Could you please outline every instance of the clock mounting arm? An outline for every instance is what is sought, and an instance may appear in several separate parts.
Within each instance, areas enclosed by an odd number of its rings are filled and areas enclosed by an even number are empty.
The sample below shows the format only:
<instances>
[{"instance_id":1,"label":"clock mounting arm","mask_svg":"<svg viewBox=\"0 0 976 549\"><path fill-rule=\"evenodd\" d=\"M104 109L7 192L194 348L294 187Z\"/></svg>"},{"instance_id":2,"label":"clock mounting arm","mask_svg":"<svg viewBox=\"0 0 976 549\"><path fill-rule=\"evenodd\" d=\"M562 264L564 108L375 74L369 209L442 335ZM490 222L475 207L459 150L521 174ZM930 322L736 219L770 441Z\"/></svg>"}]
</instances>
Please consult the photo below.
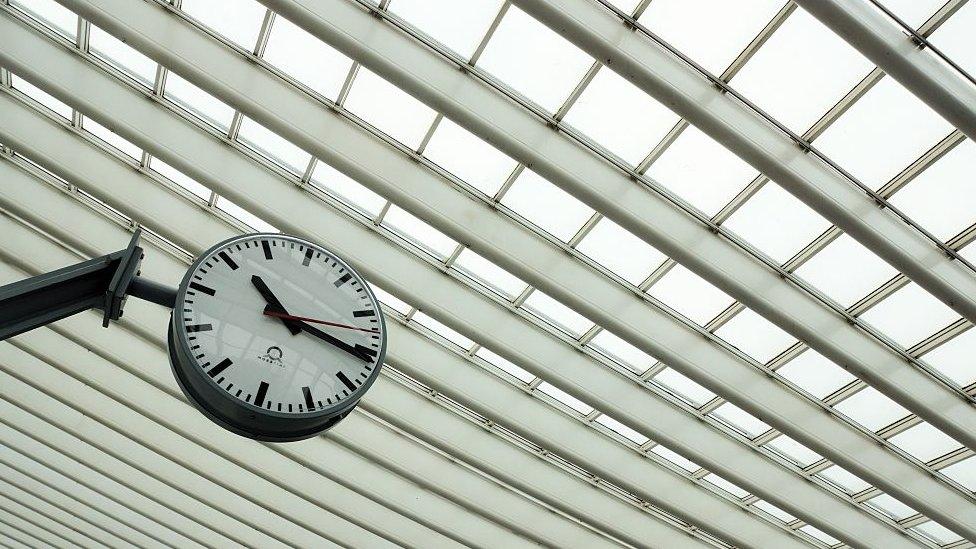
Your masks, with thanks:
<instances>
[{"instance_id":1,"label":"clock mounting arm","mask_svg":"<svg viewBox=\"0 0 976 549\"><path fill-rule=\"evenodd\" d=\"M103 326L107 327L110 321L121 318L126 297L133 296L170 308L175 305L177 289L141 277L139 268L144 255L143 250L138 244L142 230L137 229L126 248L119 251L0 287L0 341L24 332L90 309L103 310Z\"/></svg>"}]
</instances>

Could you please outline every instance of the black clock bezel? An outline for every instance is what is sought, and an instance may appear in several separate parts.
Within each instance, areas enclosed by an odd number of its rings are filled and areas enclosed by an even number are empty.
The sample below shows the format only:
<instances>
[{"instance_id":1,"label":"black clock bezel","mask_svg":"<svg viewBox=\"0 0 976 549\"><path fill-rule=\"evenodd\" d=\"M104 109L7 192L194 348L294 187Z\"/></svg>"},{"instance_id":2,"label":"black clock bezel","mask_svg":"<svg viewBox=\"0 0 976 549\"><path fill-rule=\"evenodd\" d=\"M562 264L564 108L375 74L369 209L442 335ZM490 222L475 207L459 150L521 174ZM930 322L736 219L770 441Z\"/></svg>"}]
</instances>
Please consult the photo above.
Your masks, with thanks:
<instances>
[{"instance_id":1,"label":"black clock bezel","mask_svg":"<svg viewBox=\"0 0 976 549\"><path fill-rule=\"evenodd\" d=\"M360 274L334 253L319 244L291 235L276 233L250 233L230 238L216 244L201 254L190 267L180 284L168 334L170 360L174 375L181 389L195 407L217 424L239 435L258 440L276 442L296 441L311 437L333 426L353 409L378 376L385 359L387 344L385 320L378 301ZM201 367L191 351L182 315L174 312L182 310L188 287L192 277L202 263L235 242L262 238L290 240L320 251L338 263L358 281L365 290L377 313L382 336L375 367L363 384L348 397L332 406L311 412L289 413L265 409L235 398L218 385Z\"/></svg>"}]
</instances>

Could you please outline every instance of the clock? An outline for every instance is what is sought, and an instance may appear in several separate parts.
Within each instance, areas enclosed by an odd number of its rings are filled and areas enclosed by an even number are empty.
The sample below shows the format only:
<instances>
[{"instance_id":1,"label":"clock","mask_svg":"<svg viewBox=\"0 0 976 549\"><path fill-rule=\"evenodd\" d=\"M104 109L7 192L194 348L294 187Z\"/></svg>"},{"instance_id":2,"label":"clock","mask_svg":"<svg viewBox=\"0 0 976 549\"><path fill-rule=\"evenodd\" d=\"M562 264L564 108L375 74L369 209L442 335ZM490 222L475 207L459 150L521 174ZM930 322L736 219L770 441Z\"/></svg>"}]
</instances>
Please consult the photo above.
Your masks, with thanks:
<instances>
[{"instance_id":1,"label":"clock","mask_svg":"<svg viewBox=\"0 0 976 549\"><path fill-rule=\"evenodd\" d=\"M231 238L204 252L191 266L178 289L169 328L169 352L174 375L189 401L216 423L237 434L259 440L281 442L305 439L328 429L348 414L375 380L386 355L386 331L379 303L361 276L335 254L314 243L293 236L258 233Z\"/></svg>"}]
</instances>

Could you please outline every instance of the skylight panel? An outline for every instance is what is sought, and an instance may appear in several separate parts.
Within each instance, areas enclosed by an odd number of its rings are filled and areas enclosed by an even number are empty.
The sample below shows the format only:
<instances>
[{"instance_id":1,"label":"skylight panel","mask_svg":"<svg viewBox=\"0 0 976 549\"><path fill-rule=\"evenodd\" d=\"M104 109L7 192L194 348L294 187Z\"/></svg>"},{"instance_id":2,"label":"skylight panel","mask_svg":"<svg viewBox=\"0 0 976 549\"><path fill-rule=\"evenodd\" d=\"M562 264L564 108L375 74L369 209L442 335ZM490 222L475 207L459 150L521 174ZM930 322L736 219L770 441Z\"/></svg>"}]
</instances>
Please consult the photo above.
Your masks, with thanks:
<instances>
[{"instance_id":1,"label":"skylight panel","mask_svg":"<svg viewBox=\"0 0 976 549\"><path fill-rule=\"evenodd\" d=\"M897 343L905 347L911 346L957 319L959 315L939 300L914 283L909 283L861 315L861 319L874 326Z\"/></svg>"},{"instance_id":2,"label":"skylight panel","mask_svg":"<svg viewBox=\"0 0 976 549\"><path fill-rule=\"evenodd\" d=\"M730 493L737 498L741 499L749 495L749 492L739 487L738 486L714 473L711 473L701 479L712 484Z\"/></svg>"},{"instance_id":3,"label":"skylight panel","mask_svg":"<svg viewBox=\"0 0 976 549\"><path fill-rule=\"evenodd\" d=\"M817 475L827 479L850 493L857 493L871 487L871 485L845 469L837 465L834 465L823 470Z\"/></svg>"},{"instance_id":4,"label":"skylight panel","mask_svg":"<svg viewBox=\"0 0 976 549\"><path fill-rule=\"evenodd\" d=\"M976 357L976 330L971 328L966 331L924 355L923 360L963 388L964 387L976 382L976 367L974 367L973 357Z\"/></svg>"},{"instance_id":5,"label":"skylight panel","mask_svg":"<svg viewBox=\"0 0 976 549\"><path fill-rule=\"evenodd\" d=\"M765 445L790 458L801 467L805 467L822 459L822 456L810 449L806 446L785 435L779 435Z\"/></svg>"},{"instance_id":6,"label":"skylight panel","mask_svg":"<svg viewBox=\"0 0 976 549\"><path fill-rule=\"evenodd\" d=\"M796 520L796 517L774 505L763 500L759 500L751 504L755 507L784 522L788 523Z\"/></svg>"},{"instance_id":7,"label":"skylight panel","mask_svg":"<svg viewBox=\"0 0 976 549\"><path fill-rule=\"evenodd\" d=\"M685 458L679 454L660 444L656 444L650 451L658 455L688 472L693 472L701 469L701 466L694 462Z\"/></svg>"},{"instance_id":8,"label":"skylight panel","mask_svg":"<svg viewBox=\"0 0 976 549\"><path fill-rule=\"evenodd\" d=\"M52 0L9 0L11 5L43 23L48 27L74 40L77 36L78 16L73 12Z\"/></svg>"},{"instance_id":9,"label":"skylight panel","mask_svg":"<svg viewBox=\"0 0 976 549\"><path fill-rule=\"evenodd\" d=\"M11 73L11 84L14 89L17 89L55 113L68 120L72 119L72 108L66 104L25 80Z\"/></svg>"},{"instance_id":10,"label":"skylight panel","mask_svg":"<svg viewBox=\"0 0 976 549\"><path fill-rule=\"evenodd\" d=\"M814 255L796 270L796 274L845 307L852 305L898 273L899 272L868 249L845 233L840 236Z\"/></svg>"},{"instance_id":11,"label":"skylight panel","mask_svg":"<svg viewBox=\"0 0 976 549\"><path fill-rule=\"evenodd\" d=\"M856 377L812 349L807 349L797 357L791 360L777 370L777 373L818 399L822 399L854 381Z\"/></svg>"},{"instance_id":12,"label":"skylight panel","mask_svg":"<svg viewBox=\"0 0 976 549\"><path fill-rule=\"evenodd\" d=\"M468 60L477 46L483 38L502 5L502 0L467 0L461 10L455 0L393 0L388 9L442 44Z\"/></svg>"},{"instance_id":13,"label":"skylight panel","mask_svg":"<svg viewBox=\"0 0 976 549\"><path fill-rule=\"evenodd\" d=\"M90 25L89 50L97 56L148 87L152 87L154 82L157 68L157 63L113 36L94 25Z\"/></svg>"},{"instance_id":14,"label":"skylight panel","mask_svg":"<svg viewBox=\"0 0 976 549\"><path fill-rule=\"evenodd\" d=\"M199 183L190 177L156 157L152 157L150 161L150 168L168 179L177 185L189 191L200 198L205 201L209 200L211 193L211 189Z\"/></svg>"},{"instance_id":15,"label":"skylight panel","mask_svg":"<svg viewBox=\"0 0 976 549\"><path fill-rule=\"evenodd\" d=\"M587 415L593 411L593 408L584 402L563 391L557 387L547 382L542 382L538 387L539 391L552 397L558 401L568 406L582 415Z\"/></svg>"},{"instance_id":16,"label":"skylight panel","mask_svg":"<svg viewBox=\"0 0 976 549\"><path fill-rule=\"evenodd\" d=\"M656 360L651 356L617 336L606 330L602 330L590 341L590 345L600 352L638 373L646 371Z\"/></svg>"},{"instance_id":17,"label":"skylight panel","mask_svg":"<svg viewBox=\"0 0 976 549\"><path fill-rule=\"evenodd\" d=\"M838 411L871 430L876 431L910 414L907 410L892 400L871 387L866 387L852 396L838 403L834 408Z\"/></svg>"},{"instance_id":18,"label":"skylight panel","mask_svg":"<svg viewBox=\"0 0 976 549\"><path fill-rule=\"evenodd\" d=\"M216 206L257 231L275 233L280 232L278 229L261 218L232 202L224 196L219 196Z\"/></svg>"},{"instance_id":19,"label":"skylight panel","mask_svg":"<svg viewBox=\"0 0 976 549\"><path fill-rule=\"evenodd\" d=\"M726 221L724 226L738 234L751 244L767 254L780 263L784 263L830 226L829 222L805 204L773 182L769 182Z\"/></svg>"},{"instance_id":20,"label":"skylight panel","mask_svg":"<svg viewBox=\"0 0 976 549\"><path fill-rule=\"evenodd\" d=\"M393 205L384 218L383 223L431 252L436 256L443 259L449 256L457 246L457 242L445 235L441 232L398 206Z\"/></svg>"},{"instance_id":21,"label":"skylight panel","mask_svg":"<svg viewBox=\"0 0 976 549\"><path fill-rule=\"evenodd\" d=\"M797 9L757 52L732 82L734 88L796 133L804 132L873 68L872 64L843 40L802 9Z\"/></svg>"},{"instance_id":22,"label":"skylight panel","mask_svg":"<svg viewBox=\"0 0 976 549\"><path fill-rule=\"evenodd\" d=\"M944 455L961 447L959 442L937 429L927 422L923 422L895 435L888 439L892 444L902 449L923 462L927 462Z\"/></svg>"},{"instance_id":23,"label":"skylight panel","mask_svg":"<svg viewBox=\"0 0 976 549\"><path fill-rule=\"evenodd\" d=\"M654 381L659 383L669 389L686 399L697 407L699 407L715 398L717 395L689 378L678 372L669 366L653 377Z\"/></svg>"},{"instance_id":24,"label":"skylight panel","mask_svg":"<svg viewBox=\"0 0 976 549\"><path fill-rule=\"evenodd\" d=\"M735 301L729 296L719 289L683 266L676 264L663 277L650 287L648 293L683 315L702 326L706 324Z\"/></svg>"},{"instance_id":25,"label":"skylight panel","mask_svg":"<svg viewBox=\"0 0 976 549\"><path fill-rule=\"evenodd\" d=\"M971 457L944 468L940 472L949 478L963 486L967 489L972 491L976 491L976 457Z\"/></svg>"},{"instance_id":26,"label":"skylight panel","mask_svg":"<svg viewBox=\"0 0 976 549\"><path fill-rule=\"evenodd\" d=\"M976 35L973 31L976 26L976 5L970 4L965 4L936 31L930 37L931 42L946 55L971 75L976 74Z\"/></svg>"},{"instance_id":27,"label":"skylight panel","mask_svg":"<svg viewBox=\"0 0 976 549\"><path fill-rule=\"evenodd\" d=\"M576 338L593 326L593 322L539 290L534 290L526 300L523 306L526 310L545 320L552 325L561 329Z\"/></svg>"},{"instance_id":28,"label":"skylight panel","mask_svg":"<svg viewBox=\"0 0 976 549\"><path fill-rule=\"evenodd\" d=\"M889 200L898 208L941 240L947 241L964 229L976 222L976 191L973 184L972 169L976 164L976 146L967 138L935 163L922 172Z\"/></svg>"},{"instance_id":29,"label":"skylight panel","mask_svg":"<svg viewBox=\"0 0 976 549\"><path fill-rule=\"evenodd\" d=\"M182 0L181 9L186 13L248 51L253 51L267 9L254 0Z\"/></svg>"},{"instance_id":30,"label":"skylight panel","mask_svg":"<svg viewBox=\"0 0 976 549\"><path fill-rule=\"evenodd\" d=\"M448 119L444 117L439 123L424 151L425 156L448 171L488 196L494 196L516 165L515 161L498 150Z\"/></svg>"},{"instance_id":31,"label":"skylight panel","mask_svg":"<svg viewBox=\"0 0 976 549\"><path fill-rule=\"evenodd\" d=\"M645 279L666 257L656 249L609 219L603 217L577 245L579 251L603 265L626 281L636 285Z\"/></svg>"},{"instance_id":32,"label":"skylight panel","mask_svg":"<svg viewBox=\"0 0 976 549\"><path fill-rule=\"evenodd\" d=\"M495 264L469 249L465 248L458 257L454 265L467 274L508 298L512 299L520 294L527 287L526 283Z\"/></svg>"},{"instance_id":33,"label":"skylight panel","mask_svg":"<svg viewBox=\"0 0 976 549\"><path fill-rule=\"evenodd\" d=\"M240 141L251 148L266 156L277 164L297 175L302 174L311 159L311 155L282 137L246 116L242 120L238 136Z\"/></svg>"},{"instance_id":34,"label":"skylight panel","mask_svg":"<svg viewBox=\"0 0 976 549\"><path fill-rule=\"evenodd\" d=\"M745 2L726 2L710 0L654 0L638 21L646 27L713 74L720 74L771 19L783 4L783 0L756 0Z\"/></svg>"},{"instance_id":35,"label":"skylight panel","mask_svg":"<svg viewBox=\"0 0 976 549\"><path fill-rule=\"evenodd\" d=\"M879 2L910 26L916 28L922 24L940 8L945 3L944 0L883 0Z\"/></svg>"},{"instance_id":36,"label":"skylight panel","mask_svg":"<svg viewBox=\"0 0 976 549\"><path fill-rule=\"evenodd\" d=\"M744 432L749 438L753 438L769 430L770 426L756 417L731 403L726 402L709 414L717 417Z\"/></svg>"},{"instance_id":37,"label":"skylight panel","mask_svg":"<svg viewBox=\"0 0 976 549\"><path fill-rule=\"evenodd\" d=\"M750 309L745 309L715 331L715 334L724 339L761 363L765 363L783 351L796 340L796 339Z\"/></svg>"},{"instance_id":38,"label":"skylight panel","mask_svg":"<svg viewBox=\"0 0 976 549\"><path fill-rule=\"evenodd\" d=\"M646 443L649 439L640 433L630 428L609 416L602 414L595 421L638 445Z\"/></svg>"},{"instance_id":39,"label":"skylight panel","mask_svg":"<svg viewBox=\"0 0 976 549\"><path fill-rule=\"evenodd\" d=\"M283 17L278 16L273 24L263 58L269 63L326 98L336 99L352 64L352 60Z\"/></svg>"},{"instance_id":40,"label":"skylight panel","mask_svg":"<svg viewBox=\"0 0 976 549\"><path fill-rule=\"evenodd\" d=\"M797 529L831 546L839 544L841 540L838 540L832 536L813 526L808 524Z\"/></svg>"},{"instance_id":41,"label":"skylight panel","mask_svg":"<svg viewBox=\"0 0 976 549\"><path fill-rule=\"evenodd\" d=\"M563 38L513 5L508 10L489 42L478 64L510 86L550 112L554 112L573 90L593 61L591 57Z\"/></svg>"},{"instance_id":42,"label":"skylight panel","mask_svg":"<svg viewBox=\"0 0 976 549\"><path fill-rule=\"evenodd\" d=\"M475 354L486 361L523 382L524 383L529 383L534 380L536 376L516 365L510 361L493 352L485 347L481 347Z\"/></svg>"},{"instance_id":43,"label":"skylight panel","mask_svg":"<svg viewBox=\"0 0 976 549\"><path fill-rule=\"evenodd\" d=\"M427 132L436 115L434 111L416 99L365 68L361 68L353 82L349 95L344 105L353 113L390 136L411 148L416 149Z\"/></svg>"},{"instance_id":44,"label":"skylight panel","mask_svg":"<svg viewBox=\"0 0 976 549\"><path fill-rule=\"evenodd\" d=\"M901 520L910 516L917 514L917 511L889 495L884 493L876 497L869 499L866 503L882 511L896 520Z\"/></svg>"},{"instance_id":45,"label":"skylight panel","mask_svg":"<svg viewBox=\"0 0 976 549\"><path fill-rule=\"evenodd\" d=\"M562 241L567 242L594 213L592 209L535 173L529 169L525 169L502 199L502 203Z\"/></svg>"},{"instance_id":46,"label":"skylight panel","mask_svg":"<svg viewBox=\"0 0 976 549\"><path fill-rule=\"evenodd\" d=\"M632 165L638 164L678 121L679 117L614 71L604 69L599 71L566 115L564 121L592 138L608 150Z\"/></svg>"},{"instance_id":47,"label":"skylight panel","mask_svg":"<svg viewBox=\"0 0 976 549\"><path fill-rule=\"evenodd\" d=\"M714 216L727 204L752 180L758 175L757 171L716 141L693 126L689 126L681 134L649 168L646 174L709 216Z\"/></svg>"},{"instance_id":48,"label":"skylight panel","mask_svg":"<svg viewBox=\"0 0 976 549\"><path fill-rule=\"evenodd\" d=\"M938 523L934 521L928 521L910 529L917 531L936 541L940 544L946 544L952 542L958 541L962 539L959 535Z\"/></svg>"},{"instance_id":49,"label":"skylight panel","mask_svg":"<svg viewBox=\"0 0 976 549\"><path fill-rule=\"evenodd\" d=\"M952 128L947 122L892 78L883 78L833 124L816 141L816 146L829 157L871 188L879 188L949 133Z\"/></svg>"},{"instance_id":50,"label":"skylight panel","mask_svg":"<svg viewBox=\"0 0 976 549\"><path fill-rule=\"evenodd\" d=\"M464 349L469 349L474 343L473 341L456 331L422 312L418 312L412 316L411 321L415 321L431 330L445 339Z\"/></svg>"},{"instance_id":51,"label":"skylight panel","mask_svg":"<svg viewBox=\"0 0 976 549\"><path fill-rule=\"evenodd\" d=\"M386 203L387 200L319 159L311 176L312 183L327 190L344 201L367 213L371 217L376 217Z\"/></svg>"},{"instance_id":52,"label":"skylight panel","mask_svg":"<svg viewBox=\"0 0 976 549\"><path fill-rule=\"evenodd\" d=\"M377 299L383 304L402 314L406 314L411 309L410 305L388 292L379 287L374 283L368 283L376 295Z\"/></svg>"},{"instance_id":53,"label":"skylight panel","mask_svg":"<svg viewBox=\"0 0 976 549\"><path fill-rule=\"evenodd\" d=\"M142 149L112 131L89 117L83 115L82 122L82 128L94 135L107 144L135 160L141 158Z\"/></svg>"},{"instance_id":54,"label":"skylight panel","mask_svg":"<svg viewBox=\"0 0 976 549\"><path fill-rule=\"evenodd\" d=\"M234 109L172 71L167 73L164 97L168 98L187 110L212 124L222 131L227 130L233 118Z\"/></svg>"}]
</instances>

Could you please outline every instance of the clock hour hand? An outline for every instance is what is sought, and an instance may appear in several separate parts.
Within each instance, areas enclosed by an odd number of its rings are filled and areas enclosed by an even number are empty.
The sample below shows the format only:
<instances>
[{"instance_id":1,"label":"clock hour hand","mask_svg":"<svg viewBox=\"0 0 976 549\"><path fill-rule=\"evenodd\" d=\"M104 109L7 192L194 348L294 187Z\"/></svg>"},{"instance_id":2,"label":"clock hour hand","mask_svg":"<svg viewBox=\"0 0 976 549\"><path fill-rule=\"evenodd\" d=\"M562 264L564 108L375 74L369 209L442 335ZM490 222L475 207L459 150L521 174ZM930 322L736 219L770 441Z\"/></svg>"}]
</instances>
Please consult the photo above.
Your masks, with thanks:
<instances>
[{"instance_id":1,"label":"clock hour hand","mask_svg":"<svg viewBox=\"0 0 976 549\"><path fill-rule=\"evenodd\" d=\"M251 279L252 283L257 289L267 303L266 311L270 310L282 314L287 314L287 312L282 304L273 293L260 276L256 275L252 275ZM281 317L283 323L293 335L299 334L302 330L299 322Z\"/></svg>"},{"instance_id":2,"label":"clock hour hand","mask_svg":"<svg viewBox=\"0 0 976 549\"><path fill-rule=\"evenodd\" d=\"M322 340L350 354L355 357L370 363L373 359L364 349L350 345L327 333L314 327L307 323L302 321L291 321L297 323L301 330ZM270 303L265 309L265 314L277 311Z\"/></svg>"}]
</instances>

